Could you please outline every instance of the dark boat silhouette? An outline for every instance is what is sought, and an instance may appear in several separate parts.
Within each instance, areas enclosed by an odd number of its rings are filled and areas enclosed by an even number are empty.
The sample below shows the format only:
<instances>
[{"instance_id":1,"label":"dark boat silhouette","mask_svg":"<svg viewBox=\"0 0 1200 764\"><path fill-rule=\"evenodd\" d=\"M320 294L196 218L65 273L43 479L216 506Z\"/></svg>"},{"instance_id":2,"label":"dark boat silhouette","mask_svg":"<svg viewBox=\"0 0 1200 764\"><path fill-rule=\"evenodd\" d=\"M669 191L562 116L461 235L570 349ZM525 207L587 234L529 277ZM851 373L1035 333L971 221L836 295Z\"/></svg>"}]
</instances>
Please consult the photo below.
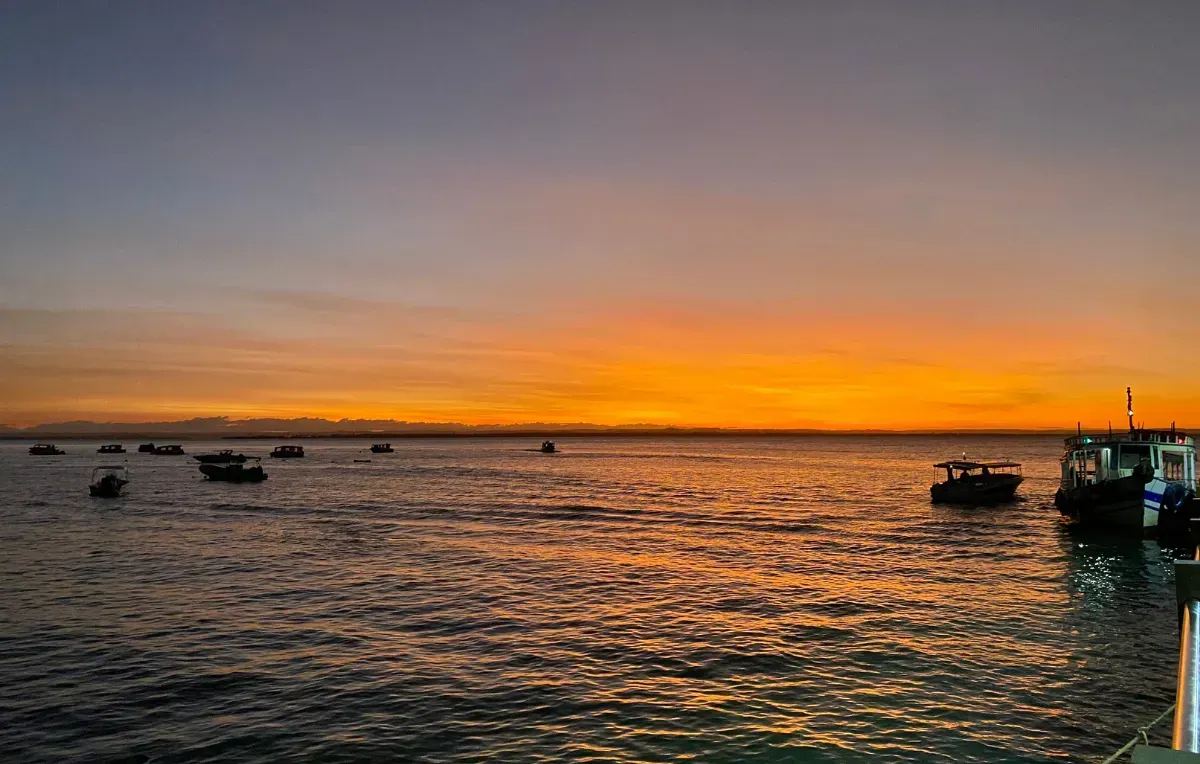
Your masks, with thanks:
<instances>
[{"instance_id":1,"label":"dark boat silhouette","mask_svg":"<svg viewBox=\"0 0 1200 764\"><path fill-rule=\"evenodd\" d=\"M153 451L154 455L186 455L181 445L164 445L155 447Z\"/></svg>"},{"instance_id":2,"label":"dark boat silhouette","mask_svg":"<svg viewBox=\"0 0 1200 764\"><path fill-rule=\"evenodd\" d=\"M555 453L557 450L556 446L554 442L550 440L545 440L542 444L539 450L543 453Z\"/></svg>"},{"instance_id":3,"label":"dark boat silhouette","mask_svg":"<svg viewBox=\"0 0 1200 764\"><path fill-rule=\"evenodd\" d=\"M260 482L266 480L268 476L262 467L259 459L253 458L254 464L248 466L241 463L213 464L201 464L198 470L210 480L224 482L240 483L245 482Z\"/></svg>"},{"instance_id":4,"label":"dark boat silhouette","mask_svg":"<svg viewBox=\"0 0 1200 764\"><path fill-rule=\"evenodd\" d=\"M215 454L205 454L193 456L193 458L199 462L206 464L243 463L249 458L242 454L235 454L230 450L222 450Z\"/></svg>"},{"instance_id":5,"label":"dark boat silhouette","mask_svg":"<svg viewBox=\"0 0 1200 764\"><path fill-rule=\"evenodd\" d=\"M277 446L269 455L273 458L301 458L305 456L303 446L294 445Z\"/></svg>"},{"instance_id":6,"label":"dark boat silhouette","mask_svg":"<svg viewBox=\"0 0 1200 764\"><path fill-rule=\"evenodd\" d=\"M102 445L96 452L100 454L120 454L127 453L122 444L109 444L107 445Z\"/></svg>"},{"instance_id":7,"label":"dark boat silhouette","mask_svg":"<svg viewBox=\"0 0 1200 764\"><path fill-rule=\"evenodd\" d=\"M945 469L947 479L930 487L931 498L934 503L946 503L970 505L993 505L1012 500L1017 488L1023 481L1020 464L1015 462L978 462L963 460L952 460L934 465L938 469Z\"/></svg>"},{"instance_id":8,"label":"dark boat silhouette","mask_svg":"<svg viewBox=\"0 0 1200 764\"><path fill-rule=\"evenodd\" d=\"M371 446L370 451L373 453L393 453L394 449L390 443L385 443L381 444L375 444Z\"/></svg>"},{"instance_id":9,"label":"dark boat silhouette","mask_svg":"<svg viewBox=\"0 0 1200 764\"><path fill-rule=\"evenodd\" d=\"M38 444L29 448L29 455L62 455L66 452L51 444Z\"/></svg>"},{"instance_id":10,"label":"dark boat silhouette","mask_svg":"<svg viewBox=\"0 0 1200 764\"><path fill-rule=\"evenodd\" d=\"M139 445L138 450L139 453L149 453L153 454L155 451L155 445L153 442Z\"/></svg>"},{"instance_id":11,"label":"dark boat silhouette","mask_svg":"<svg viewBox=\"0 0 1200 764\"><path fill-rule=\"evenodd\" d=\"M127 469L122 466L101 466L93 469L92 482L89 486L90 496L101 498L116 498L120 496L123 488L129 482Z\"/></svg>"}]
</instances>

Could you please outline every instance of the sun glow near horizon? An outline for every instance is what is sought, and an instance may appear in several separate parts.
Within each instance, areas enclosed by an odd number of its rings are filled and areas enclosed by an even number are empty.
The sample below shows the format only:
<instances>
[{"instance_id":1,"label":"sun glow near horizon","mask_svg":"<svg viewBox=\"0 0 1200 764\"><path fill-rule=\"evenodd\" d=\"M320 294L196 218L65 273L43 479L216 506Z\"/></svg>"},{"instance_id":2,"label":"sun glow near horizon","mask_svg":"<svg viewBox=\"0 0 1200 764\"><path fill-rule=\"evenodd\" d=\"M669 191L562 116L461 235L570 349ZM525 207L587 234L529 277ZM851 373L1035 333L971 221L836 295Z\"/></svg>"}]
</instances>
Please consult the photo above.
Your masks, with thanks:
<instances>
[{"instance_id":1,"label":"sun glow near horizon","mask_svg":"<svg viewBox=\"0 0 1200 764\"><path fill-rule=\"evenodd\" d=\"M1186 21L1124 8L856 9L798 4L746 11L719 4L609 5L607 13L565 5L425 7L352 2L342 16L300 1L282 15L263 6L217 1L193 6L105 4L62 12L33 2L8 11L0 30L0 92L8 105L0 138L0 421L18 425L69 419L171 420L191 416L355 417L474 423L563 422L781 428L1047 428L1121 420L1124 387L1133 385L1146 423L1200 422L1200 321L1186 294L1200 279L1196 201L1200 182L1200 55Z\"/></svg>"}]
</instances>

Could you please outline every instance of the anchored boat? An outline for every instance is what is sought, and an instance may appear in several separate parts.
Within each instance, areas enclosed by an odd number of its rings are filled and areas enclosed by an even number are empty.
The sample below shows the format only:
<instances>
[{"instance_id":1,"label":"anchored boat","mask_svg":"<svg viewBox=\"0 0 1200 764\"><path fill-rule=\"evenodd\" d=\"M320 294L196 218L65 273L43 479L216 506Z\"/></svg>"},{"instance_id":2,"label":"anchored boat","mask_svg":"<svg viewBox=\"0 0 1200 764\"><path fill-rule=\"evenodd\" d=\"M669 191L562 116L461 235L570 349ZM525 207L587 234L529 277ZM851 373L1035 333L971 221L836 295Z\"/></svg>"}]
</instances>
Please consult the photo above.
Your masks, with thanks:
<instances>
[{"instance_id":1,"label":"anchored boat","mask_svg":"<svg viewBox=\"0 0 1200 764\"><path fill-rule=\"evenodd\" d=\"M120 454L127 453L122 444L109 444L107 445L102 445L96 452L100 454Z\"/></svg>"},{"instance_id":2,"label":"anchored boat","mask_svg":"<svg viewBox=\"0 0 1200 764\"><path fill-rule=\"evenodd\" d=\"M276 447L269 455L274 458L301 458L305 456L303 447L298 445L284 445Z\"/></svg>"},{"instance_id":3,"label":"anchored boat","mask_svg":"<svg viewBox=\"0 0 1200 764\"><path fill-rule=\"evenodd\" d=\"M164 445L155 447L152 453L156 455L186 455L181 445Z\"/></svg>"},{"instance_id":4,"label":"anchored boat","mask_svg":"<svg viewBox=\"0 0 1200 764\"><path fill-rule=\"evenodd\" d=\"M259 459L251 457L254 463L250 465L239 463L216 464L208 463L199 465L199 471L211 480L236 483L249 482L260 482L266 480L268 476L263 469Z\"/></svg>"},{"instance_id":5,"label":"anchored boat","mask_svg":"<svg viewBox=\"0 0 1200 764\"><path fill-rule=\"evenodd\" d=\"M129 483L127 468L119 466L101 466L94 469L92 475L92 481L89 486L90 496L104 498L115 498L119 497L124 486Z\"/></svg>"},{"instance_id":6,"label":"anchored boat","mask_svg":"<svg viewBox=\"0 0 1200 764\"><path fill-rule=\"evenodd\" d=\"M29 448L29 455L62 455L66 452L52 444L38 444Z\"/></svg>"},{"instance_id":7,"label":"anchored boat","mask_svg":"<svg viewBox=\"0 0 1200 764\"><path fill-rule=\"evenodd\" d=\"M540 451L543 453L555 453L557 450L556 445L553 441L547 440L541 444Z\"/></svg>"},{"instance_id":8,"label":"anchored boat","mask_svg":"<svg viewBox=\"0 0 1200 764\"><path fill-rule=\"evenodd\" d=\"M993 505L1013 500L1017 488L1023 481L1020 463L1007 461L981 462L962 460L952 460L933 465L937 470L945 469L946 480L930 486L931 498L934 503L948 503L970 505Z\"/></svg>"},{"instance_id":9,"label":"anchored boat","mask_svg":"<svg viewBox=\"0 0 1200 764\"><path fill-rule=\"evenodd\" d=\"M1129 432L1095 435L1078 434L1065 440L1065 454L1060 458L1061 484L1055 496L1055 504L1062 514L1083 525L1119 528L1154 536L1160 527L1179 525L1186 506L1196 495L1195 444L1193 438L1173 427L1169 430L1149 430L1133 426L1132 392L1127 388Z\"/></svg>"},{"instance_id":10,"label":"anchored boat","mask_svg":"<svg viewBox=\"0 0 1200 764\"><path fill-rule=\"evenodd\" d=\"M139 453L148 453L152 454L155 453L155 444L152 442L139 445L138 450Z\"/></svg>"},{"instance_id":11,"label":"anchored boat","mask_svg":"<svg viewBox=\"0 0 1200 764\"><path fill-rule=\"evenodd\" d=\"M390 443L385 443L381 444L375 444L371 446L370 451L373 453L393 453L394 449Z\"/></svg>"}]
</instances>

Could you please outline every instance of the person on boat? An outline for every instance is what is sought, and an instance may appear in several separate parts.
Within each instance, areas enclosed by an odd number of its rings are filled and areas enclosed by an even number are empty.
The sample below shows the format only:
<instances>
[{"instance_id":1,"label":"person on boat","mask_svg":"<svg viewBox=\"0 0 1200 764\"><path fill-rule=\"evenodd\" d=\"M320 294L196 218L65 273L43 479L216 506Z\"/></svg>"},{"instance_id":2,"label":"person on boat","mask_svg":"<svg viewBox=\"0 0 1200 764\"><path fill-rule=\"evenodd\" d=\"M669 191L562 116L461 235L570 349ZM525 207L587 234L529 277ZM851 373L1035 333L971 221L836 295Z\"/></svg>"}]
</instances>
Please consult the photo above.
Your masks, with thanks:
<instances>
[{"instance_id":1,"label":"person on boat","mask_svg":"<svg viewBox=\"0 0 1200 764\"><path fill-rule=\"evenodd\" d=\"M983 466L981 472L981 476L986 477L990 475L990 473L989 469L987 466Z\"/></svg>"},{"instance_id":2,"label":"person on boat","mask_svg":"<svg viewBox=\"0 0 1200 764\"><path fill-rule=\"evenodd\" d=\"M967 481L969 477L969 472L965 469L963 469L960 474L959 479L961 481Z\"/></svg>"}]
</instances>

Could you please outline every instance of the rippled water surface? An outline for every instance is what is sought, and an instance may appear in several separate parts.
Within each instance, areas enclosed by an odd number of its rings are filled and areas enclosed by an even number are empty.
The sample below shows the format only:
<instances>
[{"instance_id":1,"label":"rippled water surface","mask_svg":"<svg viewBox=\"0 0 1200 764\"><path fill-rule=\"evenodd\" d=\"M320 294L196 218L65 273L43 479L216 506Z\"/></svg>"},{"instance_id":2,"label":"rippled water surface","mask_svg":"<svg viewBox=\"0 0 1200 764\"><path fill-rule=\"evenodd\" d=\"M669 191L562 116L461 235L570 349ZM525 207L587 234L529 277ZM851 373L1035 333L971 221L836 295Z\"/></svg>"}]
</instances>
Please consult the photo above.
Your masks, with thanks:
<instances>
[{"instance_id":1,"label":"rippled water surface","mask_svg":"<svg viewBox=\"0 0 1200 764\"><path fill-rule=\"evenodd\" d=\"M133 479L123 500L91 499L86 490L97 445L67 442L64 457L29 457L26 443L0 443L0 758L6 761L323 762L431 761L998 762L1088 761L1109 754L1173 701L1176 631L1169 553L1151 542L1082 537L1069 532L1052 507L1059 441L1052 438L817 437L789 439L571 439L556 456L523 450L537 443L502 439L406 441L391 455L369 455L357 441L310 441L303 461L263 460L271 478L259 486L204 482L191 458L125 455ZM991 511L933 507L927 499L933 460L963 453L1023 460L1027 476L1020 501ZM265 455L273 443L236 442L238 449ZM185 443L191 454L222 445Z\"/></svg>"}]
</instances>

